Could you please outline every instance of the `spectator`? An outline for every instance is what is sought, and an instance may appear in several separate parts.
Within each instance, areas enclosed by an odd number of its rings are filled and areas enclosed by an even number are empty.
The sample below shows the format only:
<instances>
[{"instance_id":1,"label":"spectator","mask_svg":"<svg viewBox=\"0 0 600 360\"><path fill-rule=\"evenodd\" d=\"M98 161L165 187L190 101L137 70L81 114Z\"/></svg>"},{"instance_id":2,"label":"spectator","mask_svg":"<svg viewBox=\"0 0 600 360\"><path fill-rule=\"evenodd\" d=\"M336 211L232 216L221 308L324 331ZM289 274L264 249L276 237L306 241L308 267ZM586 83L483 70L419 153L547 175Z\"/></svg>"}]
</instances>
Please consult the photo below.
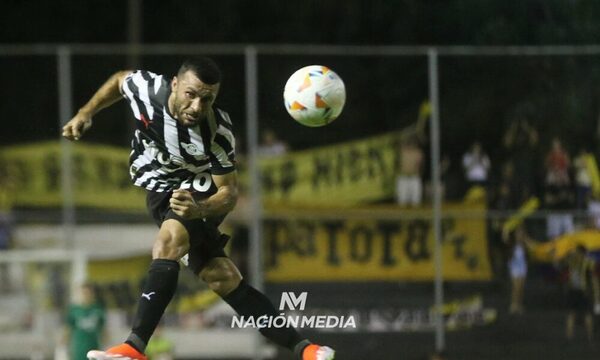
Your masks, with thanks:
<instances>
[{"instance_id":1,"label":"spectator","mask_svg":"<svg viewBox=\"0 0 600 360\"><path fill-rule=\"evenodd\" d=\"M565 263L568 281L567 290L567 297L568 311L566 319L566 338L571 341L574 337L575 323L577 314L584 315L584 322L588 341L593 342L593 304L600 304L598 280L594 271L595 267L595 263L591 258L587 256L586 247L579 245L566 256ZM592 301L590 301L590 292L593 294Z\"/></svg>"},{"instance_id":2,"label":"spectator","mask_svg":"<svg viewBox=\"0 0 600 360\"><path fill-rule=\"evenodd\" d=\"M586 209L591 192L592 180L591 175L588 168L586 159L591 156L583 147L574 161L575 174L576 196L576 205L577 209Z\"/></svg>"},{"instance_id":3,"label":"spectator","mask_svg":"<svg viewBox=\"0 0 600 360\"><path fill-rule=\"evenodd\" d=\"M588 202L587 210L588 210L589 221L591 224L592 228L594 228L598 230L600 230L600 199L594 196L591 196Z\"/></svg>"},{"instance_id":4,"label":"spectator","mask_svg":"<svg viewBox=\"0 0 600 360\"><path fill-rule=\"evenodd\" d=\"M515 174L516 188L519 189L518 198L519 203L522 203L532 196L535 192L536 174L537 170L535 165L537 158L538 134L536 130L523 115L517 115L519 116L516 120L512 122L504 137L504 145L509 152L509 156L514 165Z\"/></svg>"},{"instance_id":5,"label":"spectator","mask_svg":"<svg viewBox=\"0 0 600 360\"><path fill-rule=\"evenodd\" d=\"M401 140L400 149L400 172L396 182L396 195L397 203L402 206L409 204L413 206L417 206L421 204L422 198L422 172L424 156L423 152L416 137L412 136Z\"/></svg>"},{"instance_id":6,"label":"spectator","mask_svg":"<svg viewBox=\"0 0 600 360\"><path fill-rule=\"evenodd\" d=\"M470 187L477 185L483 186L487 185L488 175L491 165L489 157L483 150L479 142L475 142L471 147L469 151L464 154L462 161L465 172L465 177Z\"/></svg>"},{"instance_id":7,"label":"spectator","mask_svg":"<svg viewBox=\"0 0 600 360\"><path fill-rule=\"evenodd\" d=\"M562 142L557 138L552 139L552 146L550 151L547 155L545 160L546 172L546 183L554 185L560 185L569 184L569 178L570 158L567 152L563 147Z\"/></svg>"},{"instance_id":8,"label":"spectator","mask_svg":"<svg viewBox=\"0 0 600 360\"><path fill-rule=\"evenodd\" d=\"M79 299L69 307L67 315L67 327L65 330L64 341L69 343L70 355L70 360L86 360L88 351L101 347L101 337L103 336L105 321L105 310L98 304L95 290L91 284L83 284L79 290Z\"/></svg>"},{"instance_id":9,"label":"spectator","mask_svg":"<svg viewBox=\"0 0 600 360\"><path fill-rule=\"evenodd\" d=\"M552 148L546 158L545 194L544 195L545 207L552 212L547 217L547 235L548 239L552 239L564 234L572 232L574 228L573 214L567 211L573 208L573 195L568 170L570 161L568 155L564 150L560 141L555 138L552 143Z\"/></svg>"},{"instance_id":10,"label":"spectator","mask_svg":"<svg viewBox=\"0 0 600 360\"><path fill-rule=\"evenodd\" d=\"M258 155L263 158L270 157L275 157L283 155L288 152L288 145L277 137L276 133L272 129L268 128L262 132L261 143L258 149Z\"/></svg>"},{"instance_id":11,"label":"spectator","mask_svg":"<svg viewBox=\"0 0 600 360\"><path fill-rule=\"evenodd\" d=\"M514 168L511 162L503 164L501 178L492 188L490 199L490 208L494 211L494 215L490 219L489 226L490 232L490 248L489 246L491 264L496 278L503 278L505 273L507 257L506 246L502 237L502 228L505 221L510 216L510 212L518 207L517 197L517 189L515 188L514 173Z\"/></svg>"},{"instance_id":12,"label":"spectator","mask_svg":"<svg viewBox=\"0 0 600 360\"><path fill-rule=\"evenodd\" d=\"M508 262L508 267L511 280L511 299L509 311L512 314L521 314L523 311L523 301L524 289L527 271L526 245L528 238L523 225L514 230L510 253L510 258Z\"/></svg>"}]
</instances>

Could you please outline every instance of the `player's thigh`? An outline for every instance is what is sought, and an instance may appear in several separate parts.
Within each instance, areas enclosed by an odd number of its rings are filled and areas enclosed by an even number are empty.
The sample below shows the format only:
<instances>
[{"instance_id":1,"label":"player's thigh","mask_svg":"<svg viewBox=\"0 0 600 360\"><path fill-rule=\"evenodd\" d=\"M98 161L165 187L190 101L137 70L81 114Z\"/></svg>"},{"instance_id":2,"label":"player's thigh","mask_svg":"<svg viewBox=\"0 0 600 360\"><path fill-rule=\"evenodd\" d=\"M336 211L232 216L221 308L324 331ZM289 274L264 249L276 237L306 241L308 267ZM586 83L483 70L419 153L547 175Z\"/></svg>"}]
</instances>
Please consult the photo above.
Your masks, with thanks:
<instances>
[{"instance_id":1,"label":"player's thigh","mask_svg":"<svg viewBox=\"0 0 600 360\"><path fill-rule=\"evenodd\" d=\"M188 252L189 246L189 233L182 223L174 219L167 219L162 223L154 243L153 250L153 259L163 259L178 260Z\"/></svg>"},{"instance_id":2,"label":"player's thigh","mask_svg":"<svg viewBox=\"0 0 600 360\"><path fill-rule=\"evenodd\" d=\"M202 270L200 274L201 279L205 281L209 286L212 289L221 295L224 295L221 293L227 293L237 287L242 279L241 273L235 264L228 257L217 257L210 260Z\"/></svg>"}]
</instances>

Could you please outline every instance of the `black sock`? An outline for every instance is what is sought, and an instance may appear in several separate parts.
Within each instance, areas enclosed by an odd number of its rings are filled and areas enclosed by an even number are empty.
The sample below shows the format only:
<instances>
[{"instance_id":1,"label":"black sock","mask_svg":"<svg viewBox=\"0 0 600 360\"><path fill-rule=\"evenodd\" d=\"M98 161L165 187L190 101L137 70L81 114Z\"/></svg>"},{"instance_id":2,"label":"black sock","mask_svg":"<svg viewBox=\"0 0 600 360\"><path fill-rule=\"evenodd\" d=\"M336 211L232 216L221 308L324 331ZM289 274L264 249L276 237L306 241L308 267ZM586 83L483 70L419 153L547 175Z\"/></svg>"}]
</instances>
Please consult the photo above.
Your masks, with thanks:
<instances>
[{"instance_id":1,"label":"black sock","mask_svg":"<svg viewBox=\"0 0 600 360\"><path fill-rule=\"evenodd\" d=\"M162 316L165 309L171 300L175 292L177 286L179 270L179 265L177 261L164 259L154 259L151 264L148 273L148 277L144 285L143 291L138 303L137 311L133 321L132 331L125 342L134 347L139 351L143 353L149 340L152 335Z\"/></svg>"},{"instance_id":2,"label":"black sock","mask_svg":"<svg viewBox=\"0 0 600 360\"><path fill-rule=\"evenodd\" d=\"M247 317L252 316L256 319L264 315L276 317L279 313L272 304L270 300L263 294L242 280L237 288L223 298L238 314ZM285 347L293 351L298 343L305 339L293 328L283 327L281 328L263 328L259 330L264 336L277 344Z\"/></svg>"}]
</instances>

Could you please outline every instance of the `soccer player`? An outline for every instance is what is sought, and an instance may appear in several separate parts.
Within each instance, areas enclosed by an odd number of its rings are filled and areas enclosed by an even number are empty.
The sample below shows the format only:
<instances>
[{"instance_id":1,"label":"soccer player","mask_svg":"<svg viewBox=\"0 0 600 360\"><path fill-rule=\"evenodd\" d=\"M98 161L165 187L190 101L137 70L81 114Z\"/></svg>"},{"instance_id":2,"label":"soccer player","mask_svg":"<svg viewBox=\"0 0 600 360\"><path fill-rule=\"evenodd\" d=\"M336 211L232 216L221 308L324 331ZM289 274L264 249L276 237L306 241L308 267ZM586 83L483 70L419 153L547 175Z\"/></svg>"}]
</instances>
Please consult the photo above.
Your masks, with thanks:
<instances>
[{"instance_id":1,"label":"soccer player","mask_svg":"<svg viewBox=\"0 0 600 360\"><path fill-rule=\"evenodd\" d=\"M69 306L67 314L67 328L65 329L64 340L69 343L69 349L70 359L75 360L84 360L88 351L92 349L98 348L104 334L105 322L105 311L103 307L98 304L95 290L91 285L86 283L81 286L80 291L80 298L78 302Z\"/></svg>"},{"instance_id":2,"label":"soccer player","mask_svg":"<svg viewBox=\"0 0 600 360\"><path fill-rule=\"evenodd\" d=\"M92 117L101 110L113 104L123 97L127 99L136 119L136 131L132 140L129 172L134 185L147 189L147 207L159 228L152 251L152 260L138 305L131 332L124 343L104 351L89 351L88 358L96 360L121 359L145 359L144 350L176 288L181 260L241 316L277 316L278 312L266 296L248 284L223 249L228 238L217 229L225 215L234 208L238 194L234 152L235 143L229 114L213 105L220 89L221 71L213 60L204 57L185 61L171 80L148 71L120 71L111 76L63 128L63 136L70 140L78 140L92 126ZM334 358L334 351L330 347L316 345L305 339L293 328L261 328L261 333L270 340L293 351L301 360L328 360Z\"/></svg>"}]
</instances>

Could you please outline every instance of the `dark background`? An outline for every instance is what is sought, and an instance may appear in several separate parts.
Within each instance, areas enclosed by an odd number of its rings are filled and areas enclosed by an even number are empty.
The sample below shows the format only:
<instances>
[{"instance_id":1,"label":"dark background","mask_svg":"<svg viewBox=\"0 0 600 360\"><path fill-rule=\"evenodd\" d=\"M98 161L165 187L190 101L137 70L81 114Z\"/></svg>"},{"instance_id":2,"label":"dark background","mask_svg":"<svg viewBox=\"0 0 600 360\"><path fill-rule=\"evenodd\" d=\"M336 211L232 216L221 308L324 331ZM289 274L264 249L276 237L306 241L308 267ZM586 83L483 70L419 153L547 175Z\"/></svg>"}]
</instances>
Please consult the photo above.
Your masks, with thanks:
<instances>
[{"instance_id":1,"label":"dark background","mask_svg":"<svg viewBox=\"0 0 600 360\"><path fill-rule=\"evenodd\" d=\"M205 44L228 43L348 44L353 45L509 45L592 44L600 37L600 2L589 0L508 0L436 1L432 0L390 1L176 1L144 0L142 8L141 43L164 43ZM275 128L281 137L296 149L402 128L415 121L419 103L427 97L427 70L425 57L341 57L260 55L259 66L261 128ZM461 155L474 139L484 140L484 146L493 158L499 150L501 135L515 115L524 113L546 137L541 140L544 147L552 135L562 135L572 153L582 144L594 149L598 114L598 57L441 57L440 62L441 86L442 150L454 157ZM0 44L67 43L128 43L128 9L126 1L10 1L4 1L0 19ZM5 121L0 137L0 145L54 138L57 133L56 60L54 56L26 57L0 57L4 94L0 102ZM327 64L336 70L347 83L348 99L346 111L327 133L304 128L289 120L281 104L281 90L288 76L297 68L312 63ZM73 57L74 107L78 109L111 73L128 65L126 56L82 56ZM244 77L242 56L216 56L226 74L219 103L232 114L240 140L244 132ZM122 104L97 116L96 130L89 135L88 140L127 146L130 133L126 104ZM181 60L181 56L142 56L138 66L161 73L172 74Z\"/></svg>"}]
</instances>

